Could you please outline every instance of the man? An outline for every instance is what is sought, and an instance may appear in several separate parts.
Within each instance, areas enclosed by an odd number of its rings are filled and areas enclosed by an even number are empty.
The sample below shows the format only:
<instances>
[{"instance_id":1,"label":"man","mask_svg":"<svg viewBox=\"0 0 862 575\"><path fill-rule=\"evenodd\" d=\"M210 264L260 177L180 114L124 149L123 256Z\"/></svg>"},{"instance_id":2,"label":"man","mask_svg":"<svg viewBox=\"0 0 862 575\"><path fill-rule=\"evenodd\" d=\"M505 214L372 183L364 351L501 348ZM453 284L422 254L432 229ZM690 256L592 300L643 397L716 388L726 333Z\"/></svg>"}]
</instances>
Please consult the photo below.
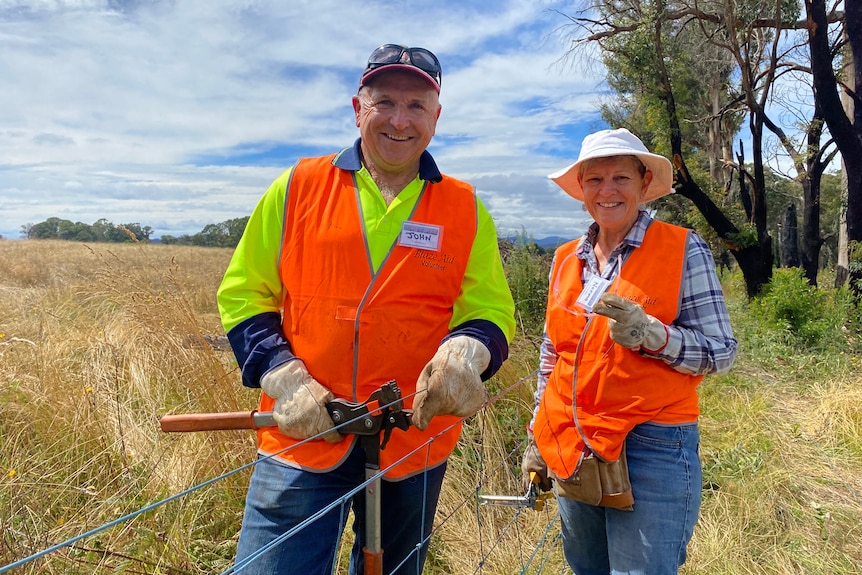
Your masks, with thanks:
<instances>
[{"instance_id":1,"label":"man","mask_svg":"<svg viewBox=\"0 0 862 575\"><path fill-rule=\"evenodd\" d=\"M357 437L337 432L325 406L335 398L363 402L384 383L395 378L414 417L408 431L395 429L380 456L381 482L383 573L420 574L447 460L460 434L459 419L474 414L488 398L483 385L505 361L514 331L514 307L500 259L493 221L469 185L441 174L427 149L441 111L439 95L442 72L438 59L429 50L387 44L372 52L352 101L360 137L352 147L326 157L302 159L274 182L255 208L218 291L218 299L223 323L242 371L243 385L262 388L260 411L272 411L278 426L258 429L259 459L251 479L237 554L238 563L313 516L315 520L249 563L243 573L330 574L349 509L346 505L315 515L363 482L365 457ZM352 499L355 538L349 573L363 573L365 503L362 491Z\"/></svg>"}]
</instances>

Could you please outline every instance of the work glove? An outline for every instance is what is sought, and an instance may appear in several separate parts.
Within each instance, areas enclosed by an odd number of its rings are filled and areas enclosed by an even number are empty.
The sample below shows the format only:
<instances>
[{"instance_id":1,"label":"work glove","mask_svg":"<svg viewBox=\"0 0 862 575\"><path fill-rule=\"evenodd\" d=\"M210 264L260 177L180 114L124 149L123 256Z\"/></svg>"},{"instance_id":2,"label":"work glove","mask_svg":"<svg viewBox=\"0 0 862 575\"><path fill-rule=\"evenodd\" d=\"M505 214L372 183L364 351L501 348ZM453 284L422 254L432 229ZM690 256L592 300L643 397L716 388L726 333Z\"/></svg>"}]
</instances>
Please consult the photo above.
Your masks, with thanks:
<instances>
[{"instance_id":1,"label":"work glove","mask_svg":"<svg viewBox=\"0 0 862 575\"><path fill-rule=\"evenodd\" d=\"M302 440L332 430L322 437L329 443L336 443L342 440L343 436L334 430L334 424L325 406L334 399L333 393L315 380L309 373L301 360L297 359L280 365L265 373L260 382L262 390L276 401L272 411L274 419L280 431L285 435L294 439Z\"/></svg>"},{"instance_id":2,"label":"work glove","mask_svg":"<svg viewBox=\"0 0 862 575\"><path fill-rule=\"evenodd\" d=\"M666 326L659 320L645 312L641 305L614 294L606 293L601 296L600 302L593 306L592 311L609 318L610 336L614 341L622 346L636 351L642 348L649 352L657 352L664 348L668 341L668 334Z\"/></svg>"},{"instance_id":3,"label":"work glove","mask_svg":"<svg viewBox=\"0 0 862 575\"><path fill-rule=\"evenodd\" d=\"M523 455L521 468L522 480L522 486L525 493L528 492L532 483L531 472L534 472L539 479L538 484L541 491L548 491L552 490L552 484L548 474L548 468L535 442L535 438L532 432L528 431L528 443Z\"/></svg>"},{"instance_id":4,"label":"work glove","mask_svg":"<svg viewBox=\"0 0 862 575\"><path fill-rule=\"evenodd\" d=\"M435 415L451 415L461 417L469 417L476 413L487 400L487 392L481 380L481 375L489 365L491 357L488 349L480 341L468 336L455 336L442 343L430 361L426 364L417 381L417 392L414 400L412 422L420 430L425 430Z\"/></svg>"}]
</instances>

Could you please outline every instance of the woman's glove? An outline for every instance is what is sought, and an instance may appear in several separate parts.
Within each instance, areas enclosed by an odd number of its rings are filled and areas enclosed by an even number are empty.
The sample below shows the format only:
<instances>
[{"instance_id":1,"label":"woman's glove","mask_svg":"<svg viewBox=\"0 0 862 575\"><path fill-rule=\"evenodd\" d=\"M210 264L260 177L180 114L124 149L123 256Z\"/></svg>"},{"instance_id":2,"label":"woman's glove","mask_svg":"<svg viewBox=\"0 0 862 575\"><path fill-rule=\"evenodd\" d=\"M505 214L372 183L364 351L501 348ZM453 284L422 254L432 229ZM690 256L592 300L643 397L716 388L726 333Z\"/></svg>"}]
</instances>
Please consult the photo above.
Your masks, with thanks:
<instances>
[{"instance_id":1,"label":"woman's glove","mask_svg":"<svg viewBox=\"0 0 862 575\"><path fill-rule=\"evenodd\" d=\"M297 359L280 365L265 373L260 382L262 390L276 401L272 411L274 420L283 434L294 439L302 440L332 430L322 437L329 443L335 443L342 440L343 436L334 430L334 424L325 406L335 398L332 392L314 379L309 373L301 360Z\"/></svg>"},{"instance_id":2,"label":"woman's glove","mask_svg":"<svg viewBox=\"0 0 862 575\"><path fill-rule=\"evenodd\" d=\"M534 472L539 479L538 484L541 491L550 491L552 488L552 483L548 476L548 468L535 442L535 438L532 432L528 431L528 443L523 456L521 468L522 486L525 493L528 491L532 482L531 472Z\"/></svg>"},{"instance_id":3,"label":"woman's glove","mask_svg":"<svg viewBox=\"0 0 862 575\"><path fill-rule=\"evenodd\" d=\"M661 351L668 343L668 334L666 326L656 318L645 313L643 307L638 304L614 294L605 293L601 297L601 301L593 306L592 311L609 318L610 336L614 341L622 346L636 351L642 348L648 352L655 353Z\"/></svg>"},{"instance_id":4,"label":"woman's glove","mask_svg":"<svg viewBox=\"0 0 862 575\"><path fill-rule=\"evenodd\" d=\"M480 341L468 336L455 336L442 343L438 350L422 371L417 382L417 392L413 407L412 423L420 430L425 430L434 415L452 415L460 417L468 417L476 413L487 400L487 392L481 380L481 375L489 365L491 357L488 349Z\"/></svg>"}]
</instances>

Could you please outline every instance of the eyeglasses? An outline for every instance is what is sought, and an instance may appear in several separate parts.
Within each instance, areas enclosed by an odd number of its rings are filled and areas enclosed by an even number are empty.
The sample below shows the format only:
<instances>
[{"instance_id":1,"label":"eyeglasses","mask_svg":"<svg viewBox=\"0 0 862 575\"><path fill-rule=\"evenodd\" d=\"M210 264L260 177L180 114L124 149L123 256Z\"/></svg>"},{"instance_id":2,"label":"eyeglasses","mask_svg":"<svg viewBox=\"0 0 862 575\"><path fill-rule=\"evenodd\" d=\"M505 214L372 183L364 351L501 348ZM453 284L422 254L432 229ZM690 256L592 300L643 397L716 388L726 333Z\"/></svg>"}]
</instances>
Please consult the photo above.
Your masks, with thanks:
<instances>
[{"instance_id":1,"label":"eyeglasses","mask_svg":"<svg viewBox=\"0 0 862 575\"><path fill-rule=\"evenodd\" d=\"M435 55L427 49L416 47L408 47L392 44L385 44L374 50L369 57L367 65L363 76L372 70L394 64L409 64L421 70L430 76L440 86L442 79L442 70L439 61Z\"/></svg>"}]
</instances>

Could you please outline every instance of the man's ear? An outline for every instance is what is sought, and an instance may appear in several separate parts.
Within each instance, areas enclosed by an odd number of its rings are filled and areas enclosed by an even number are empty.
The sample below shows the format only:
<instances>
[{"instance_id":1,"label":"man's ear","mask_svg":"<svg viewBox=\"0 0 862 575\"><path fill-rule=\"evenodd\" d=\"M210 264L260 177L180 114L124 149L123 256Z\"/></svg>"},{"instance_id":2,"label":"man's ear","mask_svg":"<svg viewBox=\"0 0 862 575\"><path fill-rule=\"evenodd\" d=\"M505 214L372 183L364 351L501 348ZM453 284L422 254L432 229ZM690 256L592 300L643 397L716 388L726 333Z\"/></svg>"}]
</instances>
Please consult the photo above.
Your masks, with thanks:
<instances>
[{"instance_id":1,"label":"man's ear","mask_svg":"<svg viewBox=\"0 0 862 575\"><path fill-rule=\"evenodd\" d=\"M352 105L354 110L355 116L355 121L356 127L360 127L360 119L361 103L357 94L352 97Z\"/></svg>"}]
</instances>

